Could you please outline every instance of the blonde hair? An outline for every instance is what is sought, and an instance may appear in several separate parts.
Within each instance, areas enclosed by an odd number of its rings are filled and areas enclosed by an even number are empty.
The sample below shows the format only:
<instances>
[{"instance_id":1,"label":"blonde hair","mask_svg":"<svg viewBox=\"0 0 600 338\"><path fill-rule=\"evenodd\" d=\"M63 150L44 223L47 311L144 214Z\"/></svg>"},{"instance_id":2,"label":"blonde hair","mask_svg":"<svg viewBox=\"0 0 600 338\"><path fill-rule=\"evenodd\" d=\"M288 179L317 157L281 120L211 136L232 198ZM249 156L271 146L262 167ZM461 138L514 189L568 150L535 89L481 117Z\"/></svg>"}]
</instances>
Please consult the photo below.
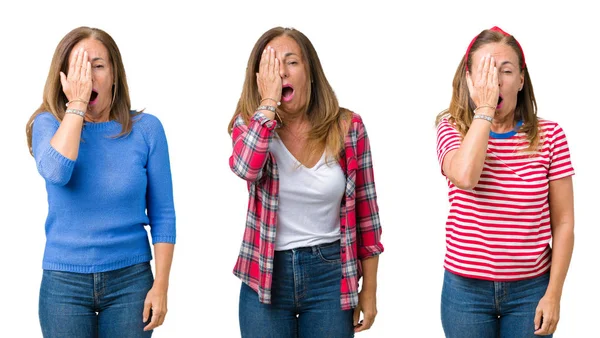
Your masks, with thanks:
<instances>
[{"instance_id":1,"label":"blonde hair","mask_svg":"<svg viewBox=\"0 0 600 338\"><path fill-rule=\"evenodd\" d=\"M511 47L515 52L519 60L519 67L524 76L524 82L522 90L518 92L515 113L515 121L523 120L523 124L519 131L526 134L529 142L529 146L527 150L532 150L537 149L539 142L539 123L537 115L537 106L533 88L526 64L524 64L523 56L519 45L515 38L511 35L505 35L501 32L490 30L483 30L476 38L467 56L463 56L456 71L453 81L453 90L452 97L449 108L438 114L436 118L436 125L438 125L443 118L447 118L449 122L453 124L457 131L464 137L468 131L473 119L474 111L473 113L474 105L470 98L469 91L466 80L466 68L472 69L472 63L473 55L478 49L487 44L492 43L502 43ZM468 57L468 64L465 64L465 57Z\"/></svg>"},{"instance_id":2,"label":"blonde hair","mask_svg":"<svg viewBox=\"0 0 600 338\"><path fill-rule=\"evenodd\" d=\"M260 102L260 96L257 84L256 74L259 69L259 65L262 52L270 41L281 36L291 37L299 45L308 77L307 95L308 99L304 108L310 124L307 145L300 160L311 158L325 149L328 156L338 159L341 151L344 146L344 139L349 123L343 124L342 121L351 121L351 112L339 106L336 96L325 75L316 51L308 38L301 32L292 28L275 27L264 33L254 45L248 61L242 92L235 111L228 127L228 132L231 133L235 120L240 115L248 125Z\"/></svg>"},{"instance_id":3,"label":"blonde hair","mask_svg":"<svg viewBox=\"0 0 600 338\"><path fill-rule=\"evenodd\" d=\"M76 44L85 39L92 38L102 43L107 49L112 67L114 83L110 115L110 119L119 122L122 126L122 130L116 137L124 136L131 132L133 123L132 119L138 112L131 112L131 105L125 71L120 52L115 42L109 34L97 28L83 27L78 27L67 34L59 43L55 50L44 89L42 105L32 114L26 126L26 132L29 151L32 155L32 131L35 118L43 112L50 112L58 121L62 121L65 113L65 104L68 100L63 92L60 77L60 72L67 74L68 70L69 55Z\"/></svg>"}]
</instances>

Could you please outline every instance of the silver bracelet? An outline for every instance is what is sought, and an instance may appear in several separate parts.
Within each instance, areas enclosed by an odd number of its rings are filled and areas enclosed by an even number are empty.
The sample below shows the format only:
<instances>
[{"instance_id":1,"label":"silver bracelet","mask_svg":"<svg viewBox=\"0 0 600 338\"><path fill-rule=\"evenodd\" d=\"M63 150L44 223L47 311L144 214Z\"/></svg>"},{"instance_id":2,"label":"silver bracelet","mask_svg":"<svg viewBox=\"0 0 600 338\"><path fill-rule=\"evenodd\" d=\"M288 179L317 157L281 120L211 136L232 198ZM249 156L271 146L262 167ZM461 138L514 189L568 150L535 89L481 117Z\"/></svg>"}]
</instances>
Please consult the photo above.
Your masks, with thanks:
<instances>
[{"instance_id":1,"label":"silver bracelet","mask_svg":"<svg viewBox=\"0 0 600 338\"><path fill-rule=\"evenodd\" d=\"M474 115L473 119L483 119L491 123L493 122L493 117L492 117L485 115L479 114L475 114L477 115Z\"/></svg>"},{"instance_id":2,"label":"silver bracelet","mask_svg":"<svg viewBox=\"0 0 600 338\"><path fill-rule=\"evenodd\" d=\"M68 109L64 112L67 114L75 114L80 116L83 117L85 116L85 112L81 110L77 109Z\"/></svg>"},{"instance_id":3,"label":"silver bracelet","mask_svg":"<svg viewBox=\"0 0 600 338\"><path fill-rule=\"evenodd\" d=\"M257 111L262 110L268 110L275 113L276 112L276 108L277 107L273 106L262 105L260 106L256 109Z\"/></svg>"}]
</instances>

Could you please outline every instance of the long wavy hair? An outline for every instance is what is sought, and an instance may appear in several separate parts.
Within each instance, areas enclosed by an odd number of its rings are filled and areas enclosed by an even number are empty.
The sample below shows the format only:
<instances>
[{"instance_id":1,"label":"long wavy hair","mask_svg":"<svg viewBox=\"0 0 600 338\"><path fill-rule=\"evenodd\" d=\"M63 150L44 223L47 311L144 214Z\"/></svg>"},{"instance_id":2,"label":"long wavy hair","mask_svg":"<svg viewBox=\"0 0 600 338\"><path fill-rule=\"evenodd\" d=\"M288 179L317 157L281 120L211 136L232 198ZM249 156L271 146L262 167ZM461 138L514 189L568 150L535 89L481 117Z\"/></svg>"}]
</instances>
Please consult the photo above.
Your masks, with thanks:
<instances>
[{"instance_id":1,"label":"long wavy hair","mask_svg":"<svg viewBox=\"0 0 600 338\"><path fill-rule=\"evenodd\" d=\"M122 126L122 130L116 137L124 136L131 132L133 124L132 118L139 112L131 112L131 104L125 71L120 52L115 42L110 35L98 28L79 27L69 32L59 43L54 52L43 93L43 101L39 108L33 113L26 125L26 132L29 151L33 156L32 145L32 131L35 118L43 112L50 112L58 121L62 121L66 109L65 104L69 102L61 87L60 72L67 74L70 53L75 45L85 39L92 38L102 43L107 49L112 67L114 83L110 114L110 119L119 122Z\"/></svg>"},{"instance_id":2,"label":"long wavy hair","mask_svg":"<svg viewBox=\"0 0 600 338\"><path fill-rule=\"evenodd\" d=\"M519 67L524 76L524 82L522 90L518 92L514 117L515 121L523 120L523 124L519 131L526 134L529 142L529 146L527 150L536 150L539 144L539 132L538 127L539 123L537 115L537 106L531 80L519 45L515 38L511 35L504 35L501 31L487 30L483 30L475 39L468 55L462 57L455 74L452 85L453 89L452 97L449 108L439 113L435 120L437 126L443 118L447 118L461 134L463 138L468 131L473 119L474 114L473 110L475 107L470 97L466 79L466 68L472 69L473 54L484 45L491 43L501 43L510 46L515 52L519 60ZM469 59L465 65L465 58Z\"/></svg>"},{"instance_id":3,"label":"long wavy hair","mask_svg":"<svg viewBox=\"0 0 600 338\"><path fill-rule=\"evenodd\" d=\"M231 133L236 119L240 115L248 125L261 100L258 88L256 74L259 70L259 66L262 52L270 41L281 36L287 36L291 38L299 45L308 77L307 95L308 99L304 108L310 124L308 135L307 145L302 154L301 159L311 158L325 149L327 155L339 160L340 153L344 146L344 137L347 131L348 124L342 121L350 121L351 115L350 111L339 106L336 96L325 75L316 51L309 39L301 32L292 28L275 27L264 33L255 44L248 60L242 92L235 111L228 127L228 132Z\"/></svg>"}]
</instances>

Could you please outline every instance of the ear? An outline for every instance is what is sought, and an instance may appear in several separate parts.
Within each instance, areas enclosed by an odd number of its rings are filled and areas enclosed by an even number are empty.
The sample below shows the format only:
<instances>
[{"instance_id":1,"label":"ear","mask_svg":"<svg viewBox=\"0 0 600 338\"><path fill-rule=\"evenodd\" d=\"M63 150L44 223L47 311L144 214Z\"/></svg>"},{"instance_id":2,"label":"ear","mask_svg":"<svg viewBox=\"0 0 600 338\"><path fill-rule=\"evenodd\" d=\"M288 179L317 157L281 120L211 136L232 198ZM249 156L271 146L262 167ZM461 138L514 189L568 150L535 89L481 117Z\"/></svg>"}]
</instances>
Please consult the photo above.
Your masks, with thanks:
<instances>
[{"instance_id":1,"label":"ear","mask_svg":"<svg viewBox=\"0 0 600 338\"><path fill-rule=\"evenodd\" d=\"M524 84L524 72L521 72L520 77L520 86L519 90L520 92L523 88Z\"/></svg>"}]
</instances>

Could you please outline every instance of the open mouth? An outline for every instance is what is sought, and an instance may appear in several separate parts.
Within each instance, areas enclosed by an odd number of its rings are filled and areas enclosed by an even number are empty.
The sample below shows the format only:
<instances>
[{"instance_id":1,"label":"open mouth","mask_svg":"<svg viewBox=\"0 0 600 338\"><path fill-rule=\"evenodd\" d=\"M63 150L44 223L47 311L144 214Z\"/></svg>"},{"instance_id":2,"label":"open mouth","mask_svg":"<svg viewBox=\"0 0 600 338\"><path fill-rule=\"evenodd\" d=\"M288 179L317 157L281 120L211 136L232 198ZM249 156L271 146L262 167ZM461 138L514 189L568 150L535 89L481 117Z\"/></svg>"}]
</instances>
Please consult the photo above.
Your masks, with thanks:
<instances>
[{"instance_id":1,"label":"open mouth","mask_svg":"<svg viewBox=\"0 0 600 338\"><path fill-rule=\"evenodd\" d=\"M287 102L291 101L294 95L294 90L292 86L288 84L282 86L282 101Z\"/></svg>"},{"instance_id":2,"label":"open mouth","mask_svg":"<svg viewBox=\"0 0 600 338\"><path fill-rule=\"evenodd\" d=\"M96 90L92 90L89 100L89 104L92 105L96 103L97 101L98 96L98 92Z\"/></svg>"},{"instance_id":3,"label":"open mouth","mask_svg":"<svg viewBox=\"0 0 600 338\"><path fill-rule=\"evenodd\" d=\"M502 105L503 99L502 95L500 94L498 99L498 103L497 104L496 109L500 109Z\"/></svg>"}]
</instances>

